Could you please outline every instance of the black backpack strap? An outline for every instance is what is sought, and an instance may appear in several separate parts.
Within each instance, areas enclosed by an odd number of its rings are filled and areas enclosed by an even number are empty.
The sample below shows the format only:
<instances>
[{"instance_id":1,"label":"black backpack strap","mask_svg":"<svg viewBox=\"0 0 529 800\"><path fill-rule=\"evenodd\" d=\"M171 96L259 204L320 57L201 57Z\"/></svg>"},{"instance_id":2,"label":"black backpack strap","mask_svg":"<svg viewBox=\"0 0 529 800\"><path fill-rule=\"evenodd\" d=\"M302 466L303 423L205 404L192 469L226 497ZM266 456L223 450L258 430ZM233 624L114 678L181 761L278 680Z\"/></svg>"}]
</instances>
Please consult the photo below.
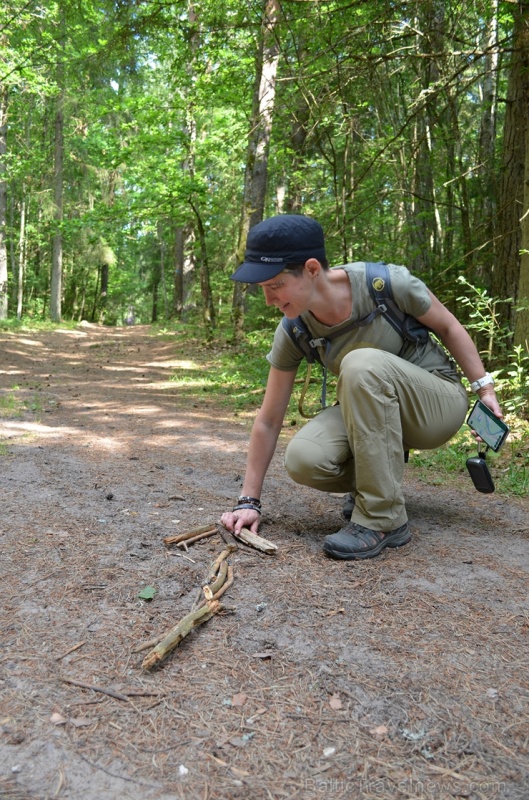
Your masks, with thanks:
<instances>
[{"instance_id":1,"label":"black backpack strap","mask_svg":"<svg viewBox=\"0 0 529 800\"><path fill-rule=\"evenodd\" d=\"M371 323L376 317L385 312L385 308L382 305L378 306L375 309L360 319L353 321L348 325L334 332L327 335L328 337L314 338L309 330L301 318L290 319L284 316L282 320L283 327L293 341L299 348L309 363L316 361L323 365L323 360L317 348L320 347L328 348L328 343L335 338L357 328L363 327Z\"/></svg>"},{"instance_id":2,"label":"black backpack strap","mask_svg":"<svg viewBox=\"0 0 529 800\"><path fill-rule=\"evenodd\" d=\"M387 320L402 337L403 333L402 327L406 314L399 309L394 300L392 291L390 274L386 263L382 262L365 262L366 270L366 280L369 292L377 306L385 316Z\"/></svg>"},{"instance_id":3,"label":"black backpack strap","mask_svg":"<svg viewBox=\"0 0 529 800\"><path fill-rule=\"evenodd\" d=\"M413 343L426 342L429 336L429 330L414 318L401 310L394 299L391 283L390 270L385 262L365 262L366 268L366 278L368 289L377 307L387 320L402 338Z\"/></svg>"},{"instance_id":4,"label":"black backpack strap","mask_svg":"<svg viewBox=\"0 0 529 800\"><path fill-rule=\"evenodd\" d=\"M285 316L281 319L283 327L291 339L299 348L308 362L313 363L316 361L323 365L322 359L318 350L318 346L326 347L326 340L323 338L315 340L300 316L291 320Z\"/></svg>"}]
</instances>

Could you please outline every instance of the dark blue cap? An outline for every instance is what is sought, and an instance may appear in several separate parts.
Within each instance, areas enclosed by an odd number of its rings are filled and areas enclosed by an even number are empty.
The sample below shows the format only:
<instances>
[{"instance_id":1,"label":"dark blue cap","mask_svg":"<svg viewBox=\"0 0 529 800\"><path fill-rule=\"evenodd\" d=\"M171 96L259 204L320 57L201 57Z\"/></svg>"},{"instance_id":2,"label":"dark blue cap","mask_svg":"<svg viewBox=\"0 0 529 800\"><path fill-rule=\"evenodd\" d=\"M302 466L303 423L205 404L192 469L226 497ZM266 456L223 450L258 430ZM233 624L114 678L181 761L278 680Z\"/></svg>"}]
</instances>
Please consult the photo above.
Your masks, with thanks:
<instances>
[{"instance_id":1,"label":"dark blue cap","mask_svg":"<svg viewBox=\"0 0 529 800\"><path fill-rule=\"evenodd\" d=\"M289 215L285 214L271 217L252 227L249 231L246 244L245 261L231 277L232 280L248 283L259 283L269 280L277 275L289 264L301 264L310 258L325 259L324 233L320 224L314 219L301 215Z\"/></svg>"}]
</instances>

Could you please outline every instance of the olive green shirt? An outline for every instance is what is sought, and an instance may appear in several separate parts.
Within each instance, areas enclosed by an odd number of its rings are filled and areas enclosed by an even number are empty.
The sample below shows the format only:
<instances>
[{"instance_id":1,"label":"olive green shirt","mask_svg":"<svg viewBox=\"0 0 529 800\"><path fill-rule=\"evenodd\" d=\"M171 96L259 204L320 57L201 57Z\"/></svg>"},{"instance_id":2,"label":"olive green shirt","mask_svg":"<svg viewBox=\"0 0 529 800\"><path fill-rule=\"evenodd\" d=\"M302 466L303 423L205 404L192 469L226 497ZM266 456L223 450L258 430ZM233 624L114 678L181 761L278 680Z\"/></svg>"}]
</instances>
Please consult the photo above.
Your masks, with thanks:
<instances>
[{"instance_id":1,"label":"olive green shirt","mask_svg":"<svg viewBox=\"0 0 529 800\"><path fill-rule=\"evenodd\" d=\"M342 336L338 335L331 341L328 355L324 346L318 348L323 362L331 374L338 375L343 357L354 349L373 347L392 353L431 372L435 372L451 381L459 381L459 374L454 363L440 344L430 336L428 342L417 344L405 341L381 313L368 325L347 331ZM317 321L310 311L300 315L314 338L325 338L368 314L376 307L367 285L364 262L356 262L333 269L344 269L348 275L351 284L353 309L351 317L338 325L329 327ZM389 264L393 296L396 303L401 310L414 317L420 317L428 311L431 305L431 299L426 285L405 267ZM303 358L303 353L292 340L280 321L275 332L272 348L267 357L270 364L280 370L296 370Z\"/></svg>"}]
</instances>

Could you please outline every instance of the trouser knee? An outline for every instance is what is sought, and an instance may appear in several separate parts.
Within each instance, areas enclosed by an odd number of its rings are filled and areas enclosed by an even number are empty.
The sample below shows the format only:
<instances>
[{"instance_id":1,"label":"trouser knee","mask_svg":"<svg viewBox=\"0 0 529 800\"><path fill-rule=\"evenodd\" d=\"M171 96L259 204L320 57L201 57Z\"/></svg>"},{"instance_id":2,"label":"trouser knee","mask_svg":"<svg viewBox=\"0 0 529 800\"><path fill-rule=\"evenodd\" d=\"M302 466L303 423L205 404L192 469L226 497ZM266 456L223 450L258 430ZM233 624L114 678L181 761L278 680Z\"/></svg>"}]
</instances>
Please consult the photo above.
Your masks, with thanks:
<instances>
[{"instance_id":1,"label":"trouser knee","mask_svg":"<svg viewBox=\"0 0 529 800\"><path fill-rule=\"evenodd\" d=\"M366 383L373 386L380 386L385 373L386 359L386 354L382 351L372 348L360 348L349 353L343 358L340 371L339 384L347 384L349 389L353 391L358 387Z\"/></svg>"},{"instance_id":2,"label":"trouser knee","mask_svg":"<svg viewBox=\"0 0 529 800\"><path fill-rule=\"evenodd\" d=\"M291 479L300 484L306 485L310 485L311 481L309 476L314 471L315 465L322 457L321 447L311 442L294 438L287 447L284 459L284 465L287 472Z\"/></svg>"},{"instance_id":3,"label":"trouser knee","mask_svg":"<svg viewBox=\"0 0 529 800\"><path fill-rule=\"evenodd\" d=\"M321 444L309 438L304 438L298 435L289 444L286 451L284 462L286 470L292 480L299 484L315 488L321 491L349 491L354 481L354 465L349 453L349 460L341 459L337 462L332 459Z\"/></svg>"}]
</instances>

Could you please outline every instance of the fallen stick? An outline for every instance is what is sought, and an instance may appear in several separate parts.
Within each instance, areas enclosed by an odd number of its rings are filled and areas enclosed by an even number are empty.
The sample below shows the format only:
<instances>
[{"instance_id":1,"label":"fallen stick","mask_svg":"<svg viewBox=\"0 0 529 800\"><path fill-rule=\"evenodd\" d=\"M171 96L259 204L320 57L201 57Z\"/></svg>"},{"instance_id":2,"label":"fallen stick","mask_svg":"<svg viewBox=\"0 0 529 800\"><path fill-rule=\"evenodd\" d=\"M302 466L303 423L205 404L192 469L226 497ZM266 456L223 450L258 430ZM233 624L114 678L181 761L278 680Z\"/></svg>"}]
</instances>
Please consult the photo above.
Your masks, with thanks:
<instances>
[{"instance_id":1,"label":"fallen stick","mask_svg":"<svg viewBox=\"0 0 529 800\"><path fill-rule=\"evenodd\" d=\"M212 564L209 569L203 585L199 589L190 613L179 622L171 631L175 630L187 620L191 614L199 610L202 612L206 604L218 599L233 583L233 569L227 565L226 560L232 552L237 551L237 545L229 544L219 555ZM153 653L170 634L162 634L135 647L132 652L137 653L154 648ZM150 653L145 660L149 659L153 655Z\"/></svg>"},{"instance_id":2,"label":"fallen stick","mask_svg":"<svg viewBox=\"0 0 529 800\"><path fill-rule=\"evenodd\" d=\"M80 648L87 642L83 641L82 641L69 648L67 651L56 657L57 662L58 661L64 658L68 655L74 652Z\"/></svg>"},{"instance_id":3,"label":"fallen stick","mask_svg":"<svg viewBox=\"0 0 529 800\"><path fill-rule=\"evenodd\" d=\"M225 559L221 564L219 569L218 574L215 579L204 586L203 589L206 599L212 599L213 595L220 589L225 582L228 570L228 565Z\"/></svg>"},{"instance_id":4,"label":"fallen stick","mask_svg":"<svg viewBox=\"0 0 529 800\"><path fill-rule=\"evenodd\" d=\"M202 607L191 612L182 619L174 628L170 630L162 640L144 659L142 664L142 668L148 670L159 664L169 653L176 648L179 644L190 632L195 627L210 619L214 615L224 608L217 600L213 600Z\"/></svg>"},{"instance_id":5,"label":"fallen stick","mask_svg":"<svg viewBox=\"0 0 529 800\"><path fill-rule=\"evenodd\" d=\"M233 552L237 550L237 545L228 545L219 555L215 561L212 564L209 570L203 585L209 585L215 578L220 569L221 565L229 556ZM201 587L198 591L194 602L192 606L192 611L201 606L203 595L203 588Z\"/></svg>"},{"instance_id":6,"label":"fallen stick","mask_svg":"<svg viewBox=\"0 0 529 800\"><path fill-rule=\"evenodd\" d=\"M191 539L198 535L212 535L217 532L216 523L209 523L207 524L183 533L165 537L163 541L165 545L176 544Z\"/></svg>"},{"instance_id":7,"label":"fallen stick","mask_svg":"<svg viewBox=\"0 0 529 800\"><path fill-rule=\"evenodd\" d=\"M203 589L205 596L202 601L198 606L200 608L208 602L210 602L213 600L218 600L233 583L234 579L233 567L229 566L227 572L227 578L217 591L210 597L207 595L212 592L213 586L207 586ZM206 594L206 588L208 591Z\"/></svg>"},{"instance_id":8,"label":"fallen stick","mask_svg":"<svg viewBox=\"0 0 529 800\"><path fill-rule=\"evenodd\" d=\"M275 544L254 533L248 529L242 528L239 533L232 532L232 535L239 539L246 544L267 554L273 554L277 552L278 548Z\"/></svg>"},{"instance_id":9,"label":"fallen stick","mask_svg":"<svg viewBox=\"0 0 529 800\"><path fill-rule=\"evenodd\" d=\"M205 583L210 583L217 574L219 570L220 566L229 556L229 555L237 550L237 545L228 545L219 555L216 560L212 563L205 581Z\"/></svg>"},{"instance_id":10,"label":"fallen stick","mask_svg":"<svg viewBox=\"0 0 529 800\"><path fill-rule=\"evenodd\" d=\"M136 647L132 649L132 653L139 653L147 649L151 649L157 646L160 641L162 637L160 635L155 638L144 642Z\"/></svg>"},{"instance_id":11,"label":"fallen stick","mask_svg":"<svg viewBox=\"0 0 529 800\"><path fill-rule=\"evenodd\" d=\"M87 683L68 678L61 678L62 681L72 685L78 687L90 690L104 694L119 700L126 701L128 702L128 697L123 694L111 689L107 689L96 685L87 684Z\"/></svg>"},{"instance_id":12,"label":"fallen stick","mask_svg":"<svg viewBox=\"0 0 529 800\"><path fill-rule=\"evenodd\" d=\"M199 590L200 596L195 602L192 608L192 613L214 600L218 600L233 583L234 579L233 568L227 566L224 561L221 567L223 575L211 585L206 584ZM156 648L160 644L164 637L164 635L159 636L141 644L132 650L133 653L138 653L148 649ZM222 569L226 565L226 570Z\"/></svg>"},{"instance_id":13,"label":"fallen stick","mask_svg":"<svg viewBox=\"0 0 529 800\"><path fill-rule=\"evenodd\" d=\"M216 529L213 530L204 532L204 533L179 541L175 543L178 547L182 547L187 548L187 546L196 542L203 539L208 538L217 533Z\"/></svg>"}]
</instances>

